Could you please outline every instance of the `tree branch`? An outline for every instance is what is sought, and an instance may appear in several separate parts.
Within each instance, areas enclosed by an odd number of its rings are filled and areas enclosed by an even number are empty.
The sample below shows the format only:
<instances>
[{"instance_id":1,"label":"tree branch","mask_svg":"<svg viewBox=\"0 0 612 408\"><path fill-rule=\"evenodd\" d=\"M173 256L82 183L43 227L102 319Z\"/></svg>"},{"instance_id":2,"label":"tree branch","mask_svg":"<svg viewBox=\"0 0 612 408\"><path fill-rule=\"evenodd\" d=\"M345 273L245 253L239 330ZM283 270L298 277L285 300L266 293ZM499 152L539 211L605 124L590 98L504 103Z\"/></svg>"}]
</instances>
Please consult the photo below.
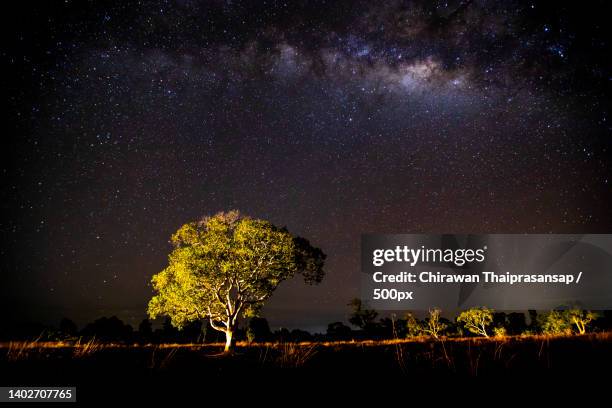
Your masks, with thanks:
<instances>
[{"instance_id":1,"label":"tree branch","mask_svg":"<svg viewBox=\"0 0 612 408\"><path fill-rule=\"evenodd\" d=\"M210 320L210 324L212 328L218 331L226 333L227 331L227 329L226 329L221 326L217 326L214 321L212 317L208 320Z\"/></svg>"}]
</instances>

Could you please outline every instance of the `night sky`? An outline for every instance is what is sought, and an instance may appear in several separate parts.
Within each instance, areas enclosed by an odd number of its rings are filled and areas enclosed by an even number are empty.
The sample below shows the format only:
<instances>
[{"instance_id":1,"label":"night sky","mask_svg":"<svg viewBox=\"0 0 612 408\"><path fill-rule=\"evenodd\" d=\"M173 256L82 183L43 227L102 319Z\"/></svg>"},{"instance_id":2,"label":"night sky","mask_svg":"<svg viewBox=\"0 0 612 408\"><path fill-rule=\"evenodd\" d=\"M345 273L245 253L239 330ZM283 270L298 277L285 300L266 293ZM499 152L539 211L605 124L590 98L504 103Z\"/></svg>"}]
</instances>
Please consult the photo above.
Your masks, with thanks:
<instances>
[{"instance_id":1,"label":"night sky","mask_svg":"<svg viewBox=\"0 0 612 408\"><path fill-rule=\"evenodd\" d=\"M346 318L348 301L359 294L359 234L375 232L503 233L610 233L612 228L609 101L611 78L605 2L575 2L570 7L554 2L476 1L242 1L181 1L72 1L20 2L16 11L5 6L1 50L5 112L1 168L0 295L9 320L55 322L66 315L80 324L114 314L134 325L143 318L151 294L150 277L165 267L170 235L183 223L223 210L237 209L251 216L265 218L311 240L328 254L327 275L321 286L307 286L299 279L284 283L263 310L272 325L321 331L329 322Z\"/></svg>"}]
</instances>

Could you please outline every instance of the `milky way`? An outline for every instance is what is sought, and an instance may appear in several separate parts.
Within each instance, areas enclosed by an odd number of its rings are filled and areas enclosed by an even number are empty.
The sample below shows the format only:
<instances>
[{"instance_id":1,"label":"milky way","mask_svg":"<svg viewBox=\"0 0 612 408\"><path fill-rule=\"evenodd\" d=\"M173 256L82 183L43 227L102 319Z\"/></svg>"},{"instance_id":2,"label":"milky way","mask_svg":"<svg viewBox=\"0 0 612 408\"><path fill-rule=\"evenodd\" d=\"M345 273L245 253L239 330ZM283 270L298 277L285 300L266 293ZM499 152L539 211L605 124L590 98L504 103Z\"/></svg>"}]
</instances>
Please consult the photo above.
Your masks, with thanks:
<instances>
[{"instance_id":1,"label":"milky way","mask_svg":"<svg viewBox=\"0 0 612 408\"><path fill-rule=\"evenodd\" d=\"M3 135L2 188L2 298L16 318L53 322L66 315L81 323L99 316L116 314L133 324L141 320L151 291L148 281L165 266L169 235L183 223L217 211L233 209L270 220L308 238L328 254L327 277L322 285L307 288L297 281L284 284L263 311L273 325L319 330L330 321L345 319L348 301L359 293L359 234L371 232L506 232L610 232L610 128L608 123L610 74L604 3L566 6L557 3L500 1L282 2L121 2L98 4L68 1L21 5L3 31L3 80L10 119Z\"/></svg>"}]
</instances>

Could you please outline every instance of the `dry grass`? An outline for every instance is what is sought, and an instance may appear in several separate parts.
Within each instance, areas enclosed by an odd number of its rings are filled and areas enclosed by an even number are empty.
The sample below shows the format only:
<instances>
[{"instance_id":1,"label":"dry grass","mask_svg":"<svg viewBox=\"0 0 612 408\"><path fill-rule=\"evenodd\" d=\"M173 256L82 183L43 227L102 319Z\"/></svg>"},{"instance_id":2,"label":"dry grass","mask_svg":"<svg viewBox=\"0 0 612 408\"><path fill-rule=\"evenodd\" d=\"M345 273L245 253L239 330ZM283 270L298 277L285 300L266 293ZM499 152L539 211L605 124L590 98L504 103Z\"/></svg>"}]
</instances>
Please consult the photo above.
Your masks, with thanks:
<instances>
[{"instance_id":1,"label":"dry grass","mask_svg":"<svg viewBox=\"0 0 612 408\"><path fill-rule=\"evenodd\" d=\"M94 338L91 339L83 343L81 341L81 337L73 346L73 354L75 358L81 358L90 356L103 348L105 346Z\"/></svg>"},{"instance_id":2,"label":"dry grass","mask_svg":"<svg viewBox=\"0 0 612 408\"><path fill-rule=\"evenodd\" d=\"M224 343L202 344L132 344L104 343L97 339L56 342L49 342L40 340L0 343L0 360L18 365L24 362L43 360L50 363L82 359L95 366L108 358L126 362L128 368L139 365L154 371L168 371L184 365L212 369L216 367L219 372L257 368L268 369L293 369L305 367L350 367L360 364L373 367L379 365L392 369L389 362L400 372L408 375L425 372L463 374L471 376L489 375L493 370L520 369L537 370L583 363L573 357L586 351L585 357L589 358L588 364L596 364L605 360L612 342L612 332L560 336L534 335L494 337L438 338L423 337L404 339L347 341L258 343L237 342L236 353L229 355L222 353ZM597 350L593 355L589 350Z\"/></svg>"},{"instance_id":3,"label":"dry grass","mask_svg":"<svg viewBox=\"0 0 612 408\"><path fill-rule=\"evenodd\" d=\"M40 337L31 341L17 341L9 342L6 347L7 351L6 356L8 361L16 361L20 360L27 359L32 351L39 352L46 347L41 346Z\"/></svg>"},{"instance_id":4,"label":"dry grass","mask_svg":"<svg viewBox=\"0 0 612 408\"><path fill-rule=\"evenodd\" d=\"M327 341L320 342L312 341L289 343L268 342L262 343L250 343L242 340L236 343L236 348L270 348L274 349L291 347L291 349L305 348L303 349L349 347L361 348L399 345L415 343L425 344L430 343L460 343L467 342L471 345L490 344L502 345L507 343L536 342L545 343L555 339L572 339L588 341L605 342L612 342L612 332L600 332L581 335L524 335L497 337L441 337L437 339L426 336L402 339ZM39 352L46 349L75 349L75 355L82 356L91 354L104 349L122 348L127 349L133 348L150 349L203 349L223 347L225 343L186 343L140 344L104 343L94 338L86 341L79 339L75 341L43 341L36 339L29 341L20 341L0 342L0 350L6 350L6 355L15 358L23 357L29 352Z\"/></svg>"},{"instance_id":5,"label":"dry grass","mask_svg":"<svg viewBox=\"0 0 612 408\"><path fill-rule=\"evenodd\" d=\"M163 347L159 346L153 348L149 365L149 368L154 369L166 369L170 364L174 358L178 350L177 346L173 348Z\"/></svg>"},{"instance_id":6,"label":"dry grass","mask_svg":"<svg viewBox=\"0 0 612 408\"><path fill-rule=\"evenodd\" d=\"M293 343L280 343L277 348L281 351L277 358L277 362L280 367L293 368L301 367L317 353L316 349L317 345L313 344L305 345Z\"/></svg>"}]
</instances>

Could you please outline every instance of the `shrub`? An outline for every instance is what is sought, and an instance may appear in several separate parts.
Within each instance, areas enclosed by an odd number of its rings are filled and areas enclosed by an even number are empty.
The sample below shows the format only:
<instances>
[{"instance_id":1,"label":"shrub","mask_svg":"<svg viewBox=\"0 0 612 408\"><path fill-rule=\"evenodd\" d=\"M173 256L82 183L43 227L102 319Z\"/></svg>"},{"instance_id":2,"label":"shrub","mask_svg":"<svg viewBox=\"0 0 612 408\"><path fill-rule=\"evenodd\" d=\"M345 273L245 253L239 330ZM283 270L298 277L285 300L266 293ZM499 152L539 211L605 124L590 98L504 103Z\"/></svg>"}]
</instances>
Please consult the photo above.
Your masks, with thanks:
<instances>
[{"instance_id":1,"label":"shrub","mask_svg":"<svg viewBox=\"0 0 612 408\"><path fill-rule=\"evenodd\" d=\"M423 334L423 328L421 322L415 317L413 313L409 312L405 315L406 325L406 337L415 337L419 336Z\"/></svg>"},{"instance_id":2,"label":"shrub","mask_svg":"<svg viewBox=\"0 0 612 408\"><path fill-rule=\"evenodd\" d=\"M507 331L505 327L496 327L493 329L493 333L495 337L506 337L507 333Z\"/></svg>"},{"instance_id":3,"label":"shrub","mask_svg":"<svg viewBox=\"0 0 612 408\"><path fill-rule=\"evenodd\" d=\"M541 330L543 334L554 335L571 334L571 325L564 312L558 310L554 310L547 313L538 315L538 323Z\"/></svg>"}]
</instances>

